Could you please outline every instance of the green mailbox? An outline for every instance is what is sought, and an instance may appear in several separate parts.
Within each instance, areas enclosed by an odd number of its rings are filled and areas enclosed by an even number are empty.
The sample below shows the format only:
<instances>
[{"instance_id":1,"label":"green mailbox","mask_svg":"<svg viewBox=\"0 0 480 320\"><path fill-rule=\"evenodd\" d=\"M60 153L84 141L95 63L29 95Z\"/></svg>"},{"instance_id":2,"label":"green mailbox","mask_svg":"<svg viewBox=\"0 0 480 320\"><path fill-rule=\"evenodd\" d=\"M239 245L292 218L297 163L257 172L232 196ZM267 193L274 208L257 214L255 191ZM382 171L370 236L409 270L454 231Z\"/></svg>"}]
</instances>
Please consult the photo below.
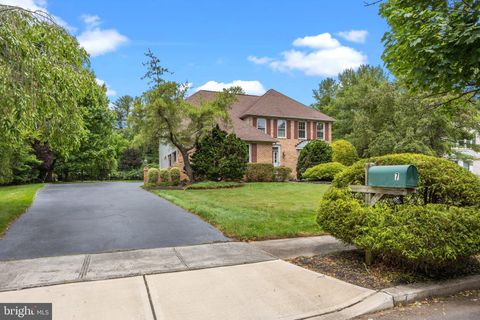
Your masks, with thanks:
<instances>
[{"instance_id":1,"label":"green mailbox","mask_svg":"<svg viewBox=\"0 0 480 320\"><path fill-rule=\"evenodd\" d=\"M418 172L417 168L413 165L389 165L387 166L372 166L368 168L368 186L374 187L395 188L402 188L407 189L416 188L418 183Z\"/></svg>"}]
</instances>

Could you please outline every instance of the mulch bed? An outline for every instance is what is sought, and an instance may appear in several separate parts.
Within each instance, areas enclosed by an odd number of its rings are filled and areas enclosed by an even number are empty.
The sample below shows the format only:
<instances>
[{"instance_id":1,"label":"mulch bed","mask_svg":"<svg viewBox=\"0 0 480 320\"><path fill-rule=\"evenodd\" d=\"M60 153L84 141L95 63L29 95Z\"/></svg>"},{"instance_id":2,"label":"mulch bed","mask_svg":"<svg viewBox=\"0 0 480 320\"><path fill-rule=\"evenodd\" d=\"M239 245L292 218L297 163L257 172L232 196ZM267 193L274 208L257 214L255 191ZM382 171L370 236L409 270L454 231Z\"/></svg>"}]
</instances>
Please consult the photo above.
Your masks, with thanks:
<instances>
[{"instance_id":1,"label":"mulch bed","mask_svg":"<svg viewBox=\"0 0 480 320\"><path fill-rule=\"evenodd\" d=\"M322 256L306 257L300 257L290 260L294 264L362 287L378 290L398 285L437 280L442 280L476 274L480 274L480 256L475 257L456 266L455 270L438 275L425 274L421 272L412 272L401 266L393 266L379 260L375 260L373 264L368 267L364 262L364 253L360 250L338 252Z\"/></svg>"}]
</instances>

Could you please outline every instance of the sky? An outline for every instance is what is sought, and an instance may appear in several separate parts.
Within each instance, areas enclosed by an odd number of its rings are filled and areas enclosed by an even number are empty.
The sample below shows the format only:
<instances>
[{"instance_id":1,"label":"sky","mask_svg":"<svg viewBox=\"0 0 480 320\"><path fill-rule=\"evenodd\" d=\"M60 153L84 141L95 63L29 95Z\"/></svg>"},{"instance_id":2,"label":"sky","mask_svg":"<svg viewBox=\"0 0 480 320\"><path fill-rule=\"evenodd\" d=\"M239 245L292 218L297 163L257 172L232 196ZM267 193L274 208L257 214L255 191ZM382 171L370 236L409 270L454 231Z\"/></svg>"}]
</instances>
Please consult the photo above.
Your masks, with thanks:
<instances>
[{"instance_id":1,"label":"sky","mask_svg":"<svg viewBox=\"0 0 480 320\"><path fill-rule=\"evenodd\" d=\"M307 105L313 103L312 90L318 87L319 82L326 77L334 77L345 68L356 68L362 64L383 65L381 58L383 47L381 39L387 28L385 21L378 15L378 6L365 6L363 0L244 0L240 1L216 0L159 0L115 1L85 0L79 1L57 0L0 0L0 3L47 11L74 36L90 55L92 68L99 84L106 84L108 97L113 101L123 95L140 96L148 87L147 81L141 79L145 72L145 53L149 48L173 74L167 79L190 83L192 93L200 89L217 90L234 85L241 85L246 93L259 95L270 89L275 89Z\"/></svg>"}]
</instances>

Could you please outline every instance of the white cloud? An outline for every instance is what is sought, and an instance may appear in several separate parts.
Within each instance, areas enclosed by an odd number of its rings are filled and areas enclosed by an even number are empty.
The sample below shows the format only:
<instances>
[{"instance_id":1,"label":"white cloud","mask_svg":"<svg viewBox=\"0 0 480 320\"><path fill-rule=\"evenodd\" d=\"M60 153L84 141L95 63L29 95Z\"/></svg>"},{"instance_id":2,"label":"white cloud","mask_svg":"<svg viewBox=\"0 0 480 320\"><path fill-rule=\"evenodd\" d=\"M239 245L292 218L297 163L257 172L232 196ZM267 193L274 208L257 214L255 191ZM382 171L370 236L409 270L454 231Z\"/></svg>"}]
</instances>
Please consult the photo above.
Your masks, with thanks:
<instances>
[{"instance_id":1,"label":"white cloud","mask_svg":"<svg viewBox=\"0 0 480 320\"><path fill-rule=\"evenodd\" d=\"M106 90L106 94L108 97L112 97L117 95L117 92L110 87L104 80L96 78L95 81L96 79L97 84L101 86L105 85L107 92Z\"/></svg>"},{"instance_id":2,"label":"white cloud","mask_svg":"<svg viewBox=\"0 0 480 320\"><path fill-rule=\"evenodd\" d=\"M20 7L32 11L42 11L50 15L56 23L71 32L73 32L77 29L68 24L68 23L59 17L52 14L48 12L47 7L47 0L0 0L0 4Z\"/></svg>"},{"instance_id":3,"label":"white cloud","mask_svg":"<svg viewBox=\"0 0 480 320\"><path fill-rule=\"evenodd\" d=\"M327 49L336 48L340 46L340 44L338 40L332 37L330 33L324 33L313 36L306 36L302 38L298 38L293 41L293 46L301 46L308 47L316 49Z\"/></svg>"},{"instance_id":4,"label":"white cloud","mask_svg":"<svg viewBox=\"0 0 480 320\"><path fill-rule=\"evenodd\" d=\"M300 71L309 76L334 76L346 69L350 68L354 69L367 62L367 56L360 52L352 48L343 45L328 33L325 33L314 36L308 36L296 39L293 43L294 46L303 46L308 48L304 50L293 49L281 53L282 58L278 59L274 59L269 57L261 57L249 56L248 60L257 64L265 64L274 70L283 72L294 71Z\"/></svg>"},{"instance_id":5,"label":"white cloud","mask_svg":"<svg viewBox=\"0 0 480 320\"><path fill-rule=\"evenodd\" d=\"M93 57L115 51L119 46L127 42L128 38L114 29L101 29L99 26L101 22L99 17L95 15L82 15L82 19L86 26L86 30L81 33L77 38L81 46Z\"/></svg>"},{"instance_id":6,"label":"white cloud","mask_svg":"<svg viewBox=\"0 0 480 320\"><path fill-rule=\"evenodd\" d=\"M258 95L263 95L266 91L262 84L256 80L251 81L239 80L234 80L234 81L227 83L213 81L209 81L202 85L196 88L194 91L204 90L217 91L222 91L222 89L237 86L241 87L247 94Z\"/></svg>"},{"instance_id":7,"label":"white cloud","mask_svg":"<svg viewBox=\"0 0 480 320\"><path fill-rule=\"evenodd\" d=\"M368 31L364 30L349 30L351 31L347 31L339 32L338 35L348 41L356 43L365 43L367 35L368 35Z\"/></svg>"}]
</instances>

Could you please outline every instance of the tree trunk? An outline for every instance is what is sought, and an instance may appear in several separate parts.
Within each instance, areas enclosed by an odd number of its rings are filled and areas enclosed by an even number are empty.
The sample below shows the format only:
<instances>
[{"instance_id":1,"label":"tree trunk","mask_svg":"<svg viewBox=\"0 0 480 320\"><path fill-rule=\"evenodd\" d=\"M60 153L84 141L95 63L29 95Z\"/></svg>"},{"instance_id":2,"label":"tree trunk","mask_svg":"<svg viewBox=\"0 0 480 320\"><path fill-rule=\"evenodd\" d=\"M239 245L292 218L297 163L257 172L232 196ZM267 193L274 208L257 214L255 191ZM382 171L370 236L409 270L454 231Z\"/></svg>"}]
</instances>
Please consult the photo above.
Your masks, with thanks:
<instances>
[{"instance_id":1,"label":"tree trunk","mask_svg":"<svg viewBox=\"0 0 480 320\"><path fill-rule=\"evenodd\" d=\"M56 161L56 157L54 153L49 146L48 142L43 144L36 140L35 139L32 146L35 152L36 158L42 162L39 167L41 177L43 182L52 182L52 175L54 167Z\"/></svg>"},{"instance_id":2,"label":"tree trunk","mask_svg":"<svg viewBox=\"0 0 480 320\"><path fill-rule=\"evenodd\" d=\"M184 161L184 170L186 173L190 181L190 182L194 182L193 171L190 162L188 151L182 148L179 148L179 150L181 154Z\"/></svg>"}]
</instances>

